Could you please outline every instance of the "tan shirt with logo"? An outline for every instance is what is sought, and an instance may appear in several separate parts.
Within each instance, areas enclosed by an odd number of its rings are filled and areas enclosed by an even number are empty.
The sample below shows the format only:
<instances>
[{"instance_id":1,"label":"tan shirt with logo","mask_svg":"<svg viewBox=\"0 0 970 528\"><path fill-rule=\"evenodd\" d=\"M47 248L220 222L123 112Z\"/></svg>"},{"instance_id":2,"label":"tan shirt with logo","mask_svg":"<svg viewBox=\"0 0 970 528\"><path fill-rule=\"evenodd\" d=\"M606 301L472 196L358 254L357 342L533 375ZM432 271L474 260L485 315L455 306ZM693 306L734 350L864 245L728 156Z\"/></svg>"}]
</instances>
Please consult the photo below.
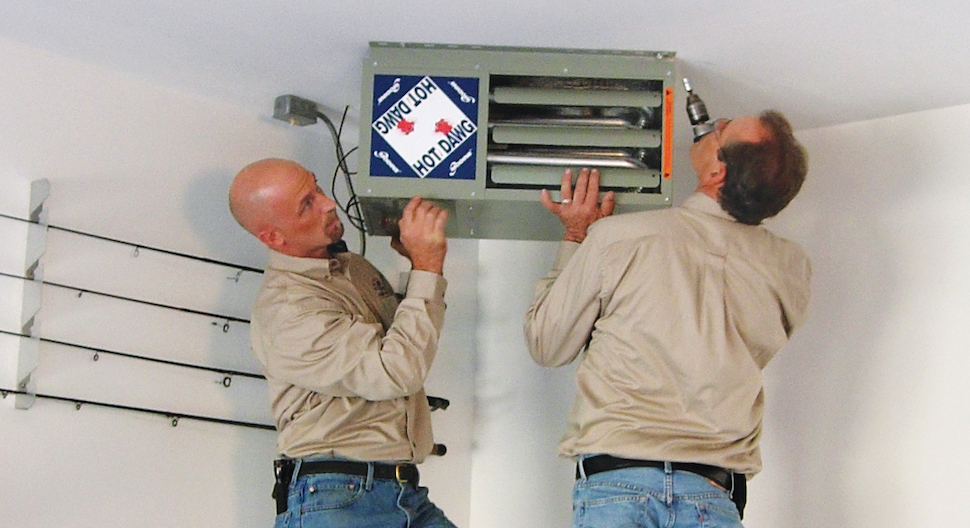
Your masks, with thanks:
<instances>
[{"instance_id":1,"label":"tan shirt with logo","mask_svg":"<svg viewBox=\"0 0 970 528\"><path fill-rule=\"evenodd\" d=\"M761 227L737 223L712 198L696 192L676 208L611 216L593 223L584 244L562 242L553 270L537 284L524 327L533 360L544 366L561 366L580 358L576 373L577 394L560 449L562 455L603 454L636 459L704 463L752 475L761 469L759 445L764 408L762 370L805 318L809 302L810 262L801 248Z\"/></svg>"},{"instance_id":2,"label":"tan shirt with logo","mask_svg":"<svg viewBox=\"0 0 970 528\"><path fill-rule=\"evenodd\" d=\"M421 462L431 452L433 444L429 407L423 386L436 352L445 310L444 297L446 282L442 276L429 272L411 271L406 295L400 302L385 277L365 259L353 253L341 253L330 259L297 258L271 251L269 265L252 312L251 329L253 352L261 364L268 381L272 410L279 433L277 448L281 455L294 458L317 457L338 457L364 461Z\"/></svg>"}]
</instances>

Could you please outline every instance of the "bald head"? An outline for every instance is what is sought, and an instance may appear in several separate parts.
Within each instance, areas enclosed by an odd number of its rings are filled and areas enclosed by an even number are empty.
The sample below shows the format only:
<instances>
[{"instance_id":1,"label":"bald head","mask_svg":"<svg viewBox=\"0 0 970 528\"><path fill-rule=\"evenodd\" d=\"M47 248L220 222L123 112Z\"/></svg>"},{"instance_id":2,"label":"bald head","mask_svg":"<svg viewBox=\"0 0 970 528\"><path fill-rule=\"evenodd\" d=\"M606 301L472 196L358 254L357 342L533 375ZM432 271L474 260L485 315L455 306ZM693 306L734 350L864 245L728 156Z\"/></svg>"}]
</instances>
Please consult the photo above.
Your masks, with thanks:
<instances>
[{"instance_id":1,"label":"bald head","mask_svg":"<svg viewBox=\"0 0 970 528\"><path fill-rule=\"evenodd\" d=\"M260 229L273 223L270 213L274 196L279 196L281 185L285 183L290 174L304 170L299 164L288 160L273 158L269 158L252 163L241 170L232 182L229 192L229 204L232 215L241 226L257 237Z\"/></svg>"},{"instance_id":2,"label":"bald head","mask_svg":"<svg viewBox=\"0 0 970 528\"><path fill-rule=\"evenodd\" d=\"M285 254L302 257L315 257L326 256L325 246L340 239L343 234L343 227L336 215L336 203L321 192L313 174L298 163L284 159L270 158L255 162L245 167L235 177L229 189L229 204L232 215L241 226L271 248Z\"/></svg>"}]
</instances>

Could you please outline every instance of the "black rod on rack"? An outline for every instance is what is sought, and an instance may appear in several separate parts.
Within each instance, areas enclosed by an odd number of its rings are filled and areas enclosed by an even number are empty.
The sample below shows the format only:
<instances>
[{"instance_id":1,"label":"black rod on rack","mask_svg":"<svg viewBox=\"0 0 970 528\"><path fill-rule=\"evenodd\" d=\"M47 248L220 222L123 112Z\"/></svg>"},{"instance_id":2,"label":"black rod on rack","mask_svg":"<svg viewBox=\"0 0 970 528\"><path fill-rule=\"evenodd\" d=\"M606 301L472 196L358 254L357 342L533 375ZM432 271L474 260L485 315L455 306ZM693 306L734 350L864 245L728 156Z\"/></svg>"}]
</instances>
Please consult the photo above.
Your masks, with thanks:
<instances>
[{"instance_id":1,"label":"black rod on rack","mask_svg":"<svg viewBox=\"0 0 970 528\"><path fill-rule=\"evenodd\" d=\"M4 218L45 227L50 230L55 230L105 241L126 245L140 249L145 249L161 253L190 259L211 264L215 264L236 269L262 274L264 271L261 269L190 254L135 243L127 241L81 231L59 226L47 224L41 224L40 222L0 213L0 218Z\"/></svg>"},{"instance_id":2,"label":"black rod on rack","mask_svg":"<svg viewBox=\"0 0 970 528\"><path fill-rule=\"evenodd\" d=\"M129 297L67 285L50 281L42 280L41 284L75 291L79 294L90 294L97 295L118 300L126 301L160 308L169 309L191 314L204 316L227 321L249 324L250 322L248 319L198 310L189 308L171 305ZM14 274L4 272L0 272L0 276L27 281L33 281L34 279Z\"/></svg>"},{"instance_id":3,"label":"black rod on rack","mask_svg":"<svg viewBox=\"0 0 970 528\"><path fill-rule=\"evenodd\" d=\"M100 348L41 337L36 337L41 342L54 344L88 351L97 354L101 353L134 359L153 362L175 366L195 369L218 373L228 376L239 376L266 380L265 376L249 372L221 368L174 361L149 356L145 356L124 352L116 351ZM25 334L0 329L0 334L29 339L35 338Z\"/></svg>"},{"instance_id":4,"label":"black rod on rack","mask_svg":"<svg viewBox=\"0 0 970 528\"><path fill-rule=\"evenodd\" d=\"M276 430L275 426L271 425L239 421L200 415L196 415L132 406L53 395L8 389L0 387L0 394L4 399L9 394L17 394L58 401L73 403L79 411L81 405L91 405L115 409L145 413L164 416L172 420L172 426L177 426L179 419L186 419L265 430Z\"/></svg>"}]
</instances>

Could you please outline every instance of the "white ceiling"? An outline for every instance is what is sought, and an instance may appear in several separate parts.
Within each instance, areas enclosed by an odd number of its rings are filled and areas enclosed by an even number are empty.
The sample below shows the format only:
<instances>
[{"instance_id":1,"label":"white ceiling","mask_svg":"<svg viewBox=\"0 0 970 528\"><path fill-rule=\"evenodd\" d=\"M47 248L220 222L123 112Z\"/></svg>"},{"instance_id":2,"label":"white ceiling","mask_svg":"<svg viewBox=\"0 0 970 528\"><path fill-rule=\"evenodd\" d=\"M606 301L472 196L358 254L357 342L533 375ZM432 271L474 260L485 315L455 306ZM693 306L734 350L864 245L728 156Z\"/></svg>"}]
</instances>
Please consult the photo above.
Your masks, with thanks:
<instances>
[{"instance_id":1,"label":"white ceiling","mask_svg":"<svg viewBox=\"0 0 970 528\"><path fill-rule=\"evenodd\" d=\"M681 75L689 76L714 116L731 116L773 107L787 114L798 130L970 103L970 3L965 0L742 0L554 0L235 0L4 0L0 5L0 36L139 77L158 84L218 99L269 116L275 96L292 92L336 109L359 106L361 64L370 41L416 42L635 50L667 50L676 52Z\"/></svg>"}]
</instances>

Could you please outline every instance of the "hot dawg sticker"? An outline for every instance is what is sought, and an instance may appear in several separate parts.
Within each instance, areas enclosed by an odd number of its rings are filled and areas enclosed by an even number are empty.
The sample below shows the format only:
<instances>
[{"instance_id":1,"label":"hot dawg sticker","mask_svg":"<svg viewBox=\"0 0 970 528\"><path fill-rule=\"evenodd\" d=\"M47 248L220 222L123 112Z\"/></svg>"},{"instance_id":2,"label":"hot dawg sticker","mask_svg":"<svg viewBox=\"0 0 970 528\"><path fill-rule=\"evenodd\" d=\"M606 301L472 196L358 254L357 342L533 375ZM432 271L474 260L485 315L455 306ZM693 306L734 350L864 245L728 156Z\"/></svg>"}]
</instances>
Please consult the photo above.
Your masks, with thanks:
<instances>
[{"instance_id":1,"label":"hot dawg sticker","mask_svg":"<svg viewBox=\"0 0 970 528\"><path fill-rule=\"evenodd\" d=\"M477 142L478 79L416 76L375 75L371 141L370 174L374 176L463 179L474 179Z\"/></svg>"}]
</instances>

